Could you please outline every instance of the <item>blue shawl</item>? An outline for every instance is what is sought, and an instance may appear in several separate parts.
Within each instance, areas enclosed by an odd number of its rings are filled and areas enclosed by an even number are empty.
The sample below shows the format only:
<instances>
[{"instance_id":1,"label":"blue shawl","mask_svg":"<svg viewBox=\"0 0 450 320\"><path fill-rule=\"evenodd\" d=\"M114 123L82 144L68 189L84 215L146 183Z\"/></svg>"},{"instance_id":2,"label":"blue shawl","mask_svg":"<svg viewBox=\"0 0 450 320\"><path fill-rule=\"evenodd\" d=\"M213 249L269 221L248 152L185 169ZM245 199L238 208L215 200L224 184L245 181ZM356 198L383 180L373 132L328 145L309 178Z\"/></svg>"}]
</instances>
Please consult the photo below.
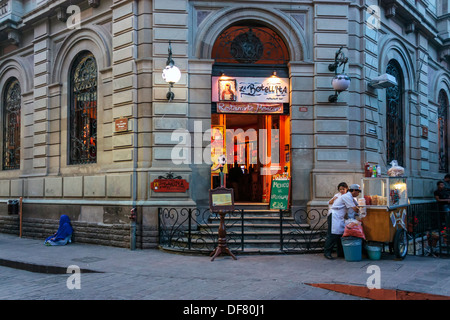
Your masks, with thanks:
<instances>
[{"instance_id":1,"label":"blue shawl","mask_svg":"<svg viewBox=\"0 0 450 320\"><path fill-rule=\"evenodd\" d=\"M63 240L73 233L73 231L72 226L71 226L69 217L66 215L62 215L60 218L59 227L57 231L54 235L50 236L46 239L46 241L51 239L52 241Z\"/></svg>"}]
</instances>

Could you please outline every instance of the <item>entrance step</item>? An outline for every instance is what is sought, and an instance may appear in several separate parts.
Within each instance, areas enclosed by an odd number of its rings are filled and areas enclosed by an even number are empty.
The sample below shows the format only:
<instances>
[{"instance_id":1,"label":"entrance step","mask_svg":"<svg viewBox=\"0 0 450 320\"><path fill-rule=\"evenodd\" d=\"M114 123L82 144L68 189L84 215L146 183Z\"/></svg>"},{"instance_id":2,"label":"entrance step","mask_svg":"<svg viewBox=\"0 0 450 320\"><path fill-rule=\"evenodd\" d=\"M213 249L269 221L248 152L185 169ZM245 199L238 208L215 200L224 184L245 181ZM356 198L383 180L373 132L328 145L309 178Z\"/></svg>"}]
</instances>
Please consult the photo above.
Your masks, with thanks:
<instances>
[{"instance_id":1,"label":"entrance step","mask_svg":"<svg viewBox=\"0 0 450 320\"><path fill-rule=\"evenodd\" d=\"M245 211L250 210L269 210L269 203L249 202L236 202L235 205L235 209L244 209Z\"/></svg>"}]
</instances>

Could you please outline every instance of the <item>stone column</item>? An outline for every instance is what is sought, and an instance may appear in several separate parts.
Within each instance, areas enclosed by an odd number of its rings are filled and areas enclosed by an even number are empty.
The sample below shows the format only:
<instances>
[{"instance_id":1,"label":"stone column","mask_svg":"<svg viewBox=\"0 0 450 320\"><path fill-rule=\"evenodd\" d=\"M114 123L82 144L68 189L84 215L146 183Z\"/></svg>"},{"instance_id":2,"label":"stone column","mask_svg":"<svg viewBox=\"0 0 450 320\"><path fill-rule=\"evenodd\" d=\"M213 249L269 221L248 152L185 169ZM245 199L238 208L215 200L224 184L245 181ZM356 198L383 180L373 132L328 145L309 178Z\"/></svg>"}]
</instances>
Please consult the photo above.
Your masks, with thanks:
<instances>
[{"instance_id":1,"label":"stone column","mask_svg":"<svg viewBox=\"0 0 450 320\"><path fill-rule=\"evenodd\" d=\"M188 0L154 0L152 11L153 44L152 46L153 64L152 118L152 132L153 140L151 166L149 178L149 183L160 176L164 176L170 171L176 176L180 176L188 181L191 175L189 152L182 152L177 154L181 163L174 163L172 151L175 145L181 146L180 141L172 139L172 133L176 130L188 130L188 103L189 99L188 92ZM162 78L161 74L166 65L168 54L169 41L171 41L172 57L176 65L182 73L180 81L173 86L172 91L175 95L175 99L169 102L166 97L169 86ZM175 198L188 199L192 189L184 193L157 193L150 190L150 198ZM190 136L187 136L188 142L190 144Z\"/></svg>"},{"instance_id":2,"label":"stone column","mask_svg":"<svg viewBox=\"0 0 450 320\"><path fill-rule=\"evenodd\" d=\"M428 136L422 135L423 128L428 129L430 126L428 116L429 118L428 103L428 61L429 57L428 50L428 41L426 36L419 32L417 35L418 42L417 59L417 71L416 75L412 75L417 83L413 84L417 87L418 99L417 110L420 114L420 122L416 131L420 138L420 176L428 176L430 169L430 141L428 140ZM414 108L413 102L411 103L410 108Z\"/></svg>"},{"instance_id":3,"label":"stone column","mask_svg":"<svg viewBox=\"0 0 450 320\"><path fill-rule=\"evenodd\" d=\"M336 187L340 181L354 182L354 172L356 167L360 167L359 158L355 151L350 149L350 133L356 134L355 128L350 127L351 119L349 104L355 87L354 78L348 91L340 94L336 103L329 103L328 98L334 91L331 85L331 81L335 74L328 69L328 65L334 61L336 51L342 46L345 54L349 59L349 63L354 63L350 49L348 24L349 14L349 2L339 4L316 1L314 5L314 50L313 54L315 63L314 78L314 113L312 117L312 123L314 135L314 167L311 173L311 200L308 204L308 208L322 208L327 207L327 201L336 191ZM349 64L347 64L345 72L349 75ZM337 71L342 72L342 65Z\"/></svg>"},{"instance_id":4,"label":"stone column","mask_svg":"<svg viewBox=\"0 0 450 320\"><path fill-rule=\"evenodd\" d=\"M211 167L209 163L211 153L210 144L210 135L204 133L211 127L211 82L212 66L215 60L201 59L191 59L189 62L189 81L190 85L189 90L188 126L190 132L196 132L192 135L191 156L192 162L191 167L192 171L191 182L192 188L192 199L197 202L197 206L207 206L209 203L209 193L204 191L211 189Z\"/></svg>"},{"instance_id":5,"label":"stone column","mask_svg":"<svg viewBox=\"0 0 450 320\"><path fill-rule=\"evenodd\" d=\"M298 208L305 208L311 194L310 177L310 173L314 166L314 134L313 119L315 107L314 106L314 78L312 75L314 72L314 63L298 62L291 61L289 64L291 96L291 138L290 147L291 157L292 193L292 208L294 212Z\"/></svg>"},{"instance_id":6,"label":"stone column","mask_svg":"<svg viewBox=\"0 0 450 320\"><path fill-rule=\"evenodd\" d=\"M33 173L38 174L45 175L50 164L48 151L49 147L49 116L50 112L49 103L49 91L48 87L49 77L50 45L50 24L49 20L45 20L34 27L34 94L33 117L33 155L32 159ZM42 190L36 191L38 196L42 196Z\"/></svg>"},{"instance_id":7,"label":"stone column","mask_svg":"<svg viewBox=\"0 0 450 320\"><path fill-rule=\"evenodd\" d=\"M107 196L111 197L134 198L133 193L136 189L135 162L137 159L136 146L137 98L137 83L136 68L137 46L137 15L138 9L135 1L125 0L116 0L112 7L113 11L112 38L113 36L112 82L112 159L113 167L107 177ZM124 131L116 129L115 122L120 119L128 125Z\"/></svg>"}]
</instances>

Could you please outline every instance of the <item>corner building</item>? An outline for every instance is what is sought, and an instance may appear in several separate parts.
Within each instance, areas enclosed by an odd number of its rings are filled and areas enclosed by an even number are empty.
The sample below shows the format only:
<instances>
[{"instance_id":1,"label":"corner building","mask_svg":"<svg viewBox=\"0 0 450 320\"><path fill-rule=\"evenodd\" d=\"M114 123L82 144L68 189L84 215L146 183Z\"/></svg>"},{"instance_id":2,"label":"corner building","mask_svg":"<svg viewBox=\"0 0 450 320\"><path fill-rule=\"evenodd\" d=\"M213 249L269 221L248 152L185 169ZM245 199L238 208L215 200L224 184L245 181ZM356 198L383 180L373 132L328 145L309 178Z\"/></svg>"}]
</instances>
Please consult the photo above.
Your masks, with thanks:
<instances>
[{"instance_id":1,"label":"corner building","mask_svg":"<svg viewBox=\"0 0 450 320\"><path fill-rule=\"evenodd\" d=\"M450 19L448 0L406 0L292 1L84 0L5 0L0 5L0 69L1 111L0 232L18 234L18 216L8 214L7 200L23 197L23 236L43 238L55 230L60 214L71 216L78 241L125 247L130 246L130 209L137 206L137 248L151 248L158 244L158 207L208 207L208 189L217 184L217 173L211 171L211 164L195 160L210 146L209 138L195 144L196 132L213 128L263 131L269 143L261 146L248 134L236 150L242 150L241 156L232 155L245 169L260 172L268 167L259 154L278 154L277 170L286 169L292 178L291 208L325 208L339 182L358 183L364 174L364 163L379 164L385 174L391 160L398 160L408 175L408 192L412 202L431 199L437 181L449 171ZM226 76L239 91L239 83L264 81L274 76L282 80L283 99L267 108L268 101L251 100L244 109L233 109L234 95L228 93L219 98L221 76ZM350 88L339 94L337 102L329 102L334 74L328 69L340 47L348 59L344 72L351 78ZM257 175L253 185L238 194L241 202L267 203L271 175ZM170 89L176 96L170 101L165 98L170 86L160 77L168 57L169 40L175 64L181 71L181 79ZM150 185L156 179L171 175L180 177L190 183L186 192L156 192ZM376 89L368 84L375 78L387 73L396 77L397 86L386 89ZM192 142L172 138L173 131L179 129L191 132ZM173 149L182 145L183 149L181 164L173 164Z\"/></svg>"}]
</instances>

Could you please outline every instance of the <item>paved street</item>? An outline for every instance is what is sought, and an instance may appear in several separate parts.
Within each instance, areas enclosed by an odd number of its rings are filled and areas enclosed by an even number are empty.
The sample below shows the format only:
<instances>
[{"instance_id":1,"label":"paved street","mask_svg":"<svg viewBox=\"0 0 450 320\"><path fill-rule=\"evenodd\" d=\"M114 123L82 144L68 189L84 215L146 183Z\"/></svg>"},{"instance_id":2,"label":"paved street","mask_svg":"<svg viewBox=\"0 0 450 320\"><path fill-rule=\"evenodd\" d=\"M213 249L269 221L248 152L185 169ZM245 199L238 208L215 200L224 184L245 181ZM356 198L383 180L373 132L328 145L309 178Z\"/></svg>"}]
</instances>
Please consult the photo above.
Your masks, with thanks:
<instances>
[{"instance_id":1,"label":"paved street","mask_svg":"<svg viewBox=\"0 0 450 320\"><path fill-rule=\"evenodd\" d=\"M327 260L320 254L296 255L241 255L236 262L229 257L219 257L213 262L206 256L185 255L169 253L157 250L134 250L74 243L64 247L47 247L39 240L20 238L12 235L0 234L0 286L0 299L52 299L56 300L65 299L96 300L100 299L153 300L333 300L358 300L362 298L313 287L307 283L329 283L348 284L365 286L369 277L368 266L377 265L381 273L381 289L396 289L450 296L450 259L408 256L404 261L395 261L391 255L384 255L381 260L373 261L367 259L357 262L348 262L343 259ZM68 267L74 265L84 270L96 271L92 273L65 273ZM51 266L55 267L52 271L60 274L49 274L25 270L39 270L39 266ZM73 275L79 276L78 288L72 288L77 284ZM15 262L15 268L4 266Z\"/></svg>"}]
</instances>

